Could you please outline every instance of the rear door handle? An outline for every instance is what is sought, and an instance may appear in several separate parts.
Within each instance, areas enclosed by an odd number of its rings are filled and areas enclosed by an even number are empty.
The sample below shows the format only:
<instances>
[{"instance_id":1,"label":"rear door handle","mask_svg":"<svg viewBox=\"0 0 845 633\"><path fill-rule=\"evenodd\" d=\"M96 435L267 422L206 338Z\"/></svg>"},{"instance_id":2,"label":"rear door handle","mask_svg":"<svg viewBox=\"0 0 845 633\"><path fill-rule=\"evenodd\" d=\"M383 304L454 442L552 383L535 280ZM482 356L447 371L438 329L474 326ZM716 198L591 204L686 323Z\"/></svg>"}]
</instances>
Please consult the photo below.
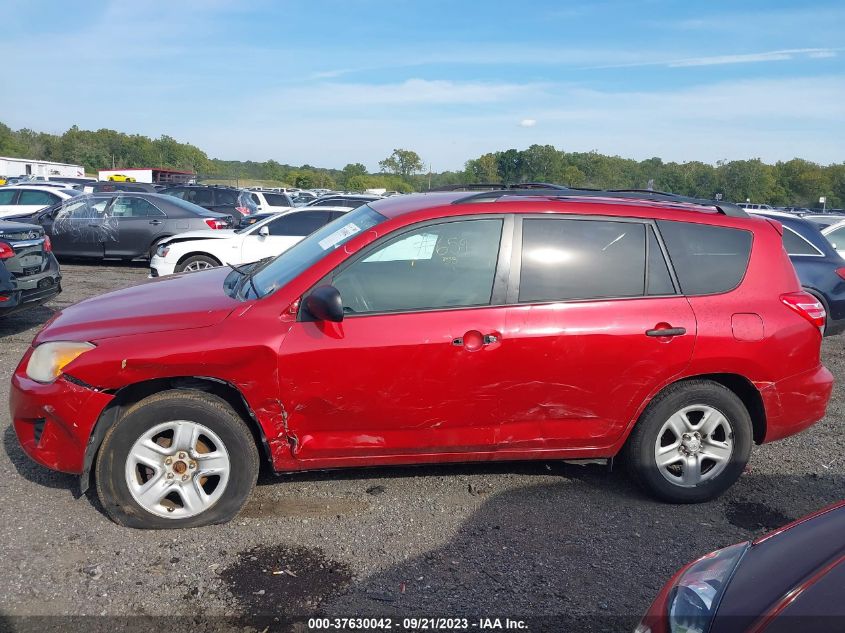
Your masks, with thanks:
<instances>
[{"instance_id":1,"label":"rear door handle","mask_svg":"<svg viewBox=\"0 0 845 633\"><path fill-rule=\"evenodd\" d=\"M458 347L462 347L470 351L475 351L484 346L493 344L499 341L499 337L494 334L490 334L482 335L478 330L471 330L465 333L463 337L459 337L452 339L452 345Z\"/></svg>"},{"instance_id":2,"label":"rear door handle","mask_svg":"<svg viewBox=\"0 0 845 633\"><path fill-rule=\"evenodd\" d=\"M159 225L162 223L161 221L156 219L157 220L151 220L149 223L149 224L154 225Z\"/></svg>"},{"instance_id":3,"label":"rear door handle","mask_svg":"<svg viewBox=\"0 0 845 633\"><path fill-rule=\"evenodd\" d=\"M659 328L647 330L645 334L650 337L669 337L680 336L686 334L686 329L682 327L676 327L672 328Z\"/></svg>"}]
</instances>

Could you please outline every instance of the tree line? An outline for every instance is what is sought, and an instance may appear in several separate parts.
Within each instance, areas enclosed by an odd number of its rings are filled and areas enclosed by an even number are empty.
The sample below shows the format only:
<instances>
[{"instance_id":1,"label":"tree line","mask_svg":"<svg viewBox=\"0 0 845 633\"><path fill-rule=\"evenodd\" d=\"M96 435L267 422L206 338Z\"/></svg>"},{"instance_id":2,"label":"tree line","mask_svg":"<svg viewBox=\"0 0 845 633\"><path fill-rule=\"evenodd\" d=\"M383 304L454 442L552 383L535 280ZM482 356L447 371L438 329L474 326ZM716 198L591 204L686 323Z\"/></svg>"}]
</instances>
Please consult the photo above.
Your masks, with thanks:
<instances>
[{"instance_id":1,"label":"tree line","mask_svg":"<svg viewBox=\"0 0 845 633\"><path fill-rule=\"evenodd\" d=\"M339 170L308 165L294 166L274 161L232 161L210 158L199 148L164 135L156 139L104 129L89 131L74 126L60 135L24 129L14 130L0 122L0 156L17 157L81 164L90 174L102 169L152 166L195 171L201 179L258 180L296 187L358 190L377 188L406 192L417 191L448 184L483 183L553 182L573 187L633 189L652 188L695 197L713 198L719 193L727 200L766 203L779 206L817 207L821 196L826 197L828 208L845 207L845 163L822 165L799 158L768 165L759 159L720 161L715 165L694 161L680 163L666 162L656 157L640 161L592 152L567 152L550 145L532 145L524 150L510 149L485 154L467 161L462 171L425 172L423 159L415 151L397 148L379 164L381 173L370 173L362 163L352 163Z\"/></svg>"}]
</instances>

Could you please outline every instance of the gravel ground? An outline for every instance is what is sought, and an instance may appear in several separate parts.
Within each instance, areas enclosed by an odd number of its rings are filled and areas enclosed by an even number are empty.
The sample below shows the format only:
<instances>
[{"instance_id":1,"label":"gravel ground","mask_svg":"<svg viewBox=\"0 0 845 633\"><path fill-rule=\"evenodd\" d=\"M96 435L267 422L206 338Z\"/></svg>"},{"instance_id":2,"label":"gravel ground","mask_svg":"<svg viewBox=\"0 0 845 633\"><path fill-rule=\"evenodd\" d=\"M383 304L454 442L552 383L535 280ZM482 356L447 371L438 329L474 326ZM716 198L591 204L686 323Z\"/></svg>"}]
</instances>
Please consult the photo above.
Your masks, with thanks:
<instances>
[{"instance_id":1,"label":"gravel ground","mask_svg":"<svg viewBox=\"0 0 845 633\"><path fill-rule=\"evenodd\" d=\"M647 499L619 472L608 473L601 467L542 462L461 466L386 468L277 477L265 472L243 514L229 525L182 531L136 531L118 527L105 517L93 495L76 499L77 478L46 470L29 461L19 449L6 410L2 414L4 452L0 450L0 630L64 630L114 628L118 615L122 624L150 630L148 616L189 616L192 629L230 628L250 623L258 630L308 630L289 620L319 614L331 616L441 616L488 617L532 618L531 630L631 630L657 591L678 567L705 552L754 536L844 497L845 441L839 427L845 396L839 383L826 420L797 437L754 449L748 473L720 500L697 506L669 506ZM65 264L64 293L47 306L0 320L0 402L7 400L9 376L40 325L56 310L103 291L142 282L147 270L139 264L117 266ZM836 376L845 376L842 336L824 341L824 361ZM38 619L31 616L113 616ZM181 627L179 619L162 622Z\"/></svg>"}]
</instances>

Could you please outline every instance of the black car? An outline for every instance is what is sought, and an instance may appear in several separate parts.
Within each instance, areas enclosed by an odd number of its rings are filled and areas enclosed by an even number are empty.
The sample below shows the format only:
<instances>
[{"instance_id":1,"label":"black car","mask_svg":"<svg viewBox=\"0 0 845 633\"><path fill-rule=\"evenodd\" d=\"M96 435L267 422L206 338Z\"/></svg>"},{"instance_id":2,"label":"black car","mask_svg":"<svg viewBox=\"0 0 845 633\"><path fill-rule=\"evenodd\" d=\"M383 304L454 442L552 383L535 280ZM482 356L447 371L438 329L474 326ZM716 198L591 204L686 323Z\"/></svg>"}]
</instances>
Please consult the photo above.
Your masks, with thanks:
<instances>
[{"instance_id":1,"label":"black car","mask_svg":"<svg viewBox=\"0 0 845 633\"><path fill-rule=\"evenodd\" d=\"M149 258L161 240L186 231L203 229L207 230L233 228L232 216L212 212L186 201L166 195L136 192L113 192L80 196L30 215L7 218L41 225L51 238L55 255L66 257L105 258L131 260L137 258Z\"/></svg>"},{"instance_id":2,"label":"black car","mask_svg":"<svg viewBox=\"0 0 845 633\"><path fill-rule=\"evenodd\" d=\"M163 189L161 193L179 198L215 212L224 213L233 217L235 225L239 225L244 217L258 212L258 208L249 191L244 189L214 185L181 185Z\"/></svg>"},{"instance_id":3,"label":"black car","mask_svg":"<svg viewBox=\"0 0 845 633\"><path fill-rule=\"evenodd\" d=\"M683 568L663 587L634 633L692 633L699 632L722 633L825 633L840 631L845 620L845 603L842 599L845 586L845 502L840 502L752 541L748 541L710 553Z\"/></svg>"},{"instance_id":4,"label":"black car","mask_svg":"<svg viewBox=\"0 0 845 633\"><path fill-rule=\"evenodd\" d=\"M51 244L42 227L35 225L0 220L0 317L26 308L38 305L56 296L61 290L61 276L58 262L51 251Z\"/></svg>"},{"instance_id":5,"label":"black car","mask_svg":"<svg viewBox=\"0 0 845 633\"><path fill-rule=\"evenodd\" d=\"M752 211L752 213L780 222L783 227L783 243L804 289L822 302L827 314L827 320L824 332L825 336L837 334L845 330L845 262L825 236L821 234L819 227L809 220L786 213Z\"/></svg>"}]
</instances>

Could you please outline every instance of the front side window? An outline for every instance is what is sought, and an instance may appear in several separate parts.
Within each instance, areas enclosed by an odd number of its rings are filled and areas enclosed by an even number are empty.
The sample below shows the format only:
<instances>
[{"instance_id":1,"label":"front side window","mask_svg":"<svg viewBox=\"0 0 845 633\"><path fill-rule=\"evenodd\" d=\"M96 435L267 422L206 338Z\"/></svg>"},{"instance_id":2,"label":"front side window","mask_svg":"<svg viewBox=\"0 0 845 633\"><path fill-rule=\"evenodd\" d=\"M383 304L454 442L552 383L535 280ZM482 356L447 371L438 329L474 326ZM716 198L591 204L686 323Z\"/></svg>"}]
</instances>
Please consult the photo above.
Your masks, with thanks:
<instances>
[{"instance_id":1,"label":"front side window","mask_svg":"<svg viewBox=\"0 0 845 633\"><path fill-rule=\"evenodd\" d=\"M646 227L643 223L596 220L563 219L524 219L523 224L521 272L519 290L519 302L541 302L583 299L642 296L645 291Z\"/></svg>"},{"instance_id":2,"label":"front side window","mask_svg":"<svg viewBox=\"0 0 845 633\"><path fill-rule=\"evenodd\" d=\"M478 219L449 222L426 226L406 232L382 243L374 250L335 275L331 283L340 291L345 311L350 314L407 311L490 305L503 225L502 219Z\"/></svg>"},{"instance_id":3,"label":"front side window","mask_svg":"<svg viewBox=\"0 0 845 633\"><path fill-rule=\"evenodd\" d=\"M111 217L126 218L142 218L160 216L164 215L160 210L147 200L133 197L119 196L111 206L110 213Z\"/></svg>"}]
</instances>

